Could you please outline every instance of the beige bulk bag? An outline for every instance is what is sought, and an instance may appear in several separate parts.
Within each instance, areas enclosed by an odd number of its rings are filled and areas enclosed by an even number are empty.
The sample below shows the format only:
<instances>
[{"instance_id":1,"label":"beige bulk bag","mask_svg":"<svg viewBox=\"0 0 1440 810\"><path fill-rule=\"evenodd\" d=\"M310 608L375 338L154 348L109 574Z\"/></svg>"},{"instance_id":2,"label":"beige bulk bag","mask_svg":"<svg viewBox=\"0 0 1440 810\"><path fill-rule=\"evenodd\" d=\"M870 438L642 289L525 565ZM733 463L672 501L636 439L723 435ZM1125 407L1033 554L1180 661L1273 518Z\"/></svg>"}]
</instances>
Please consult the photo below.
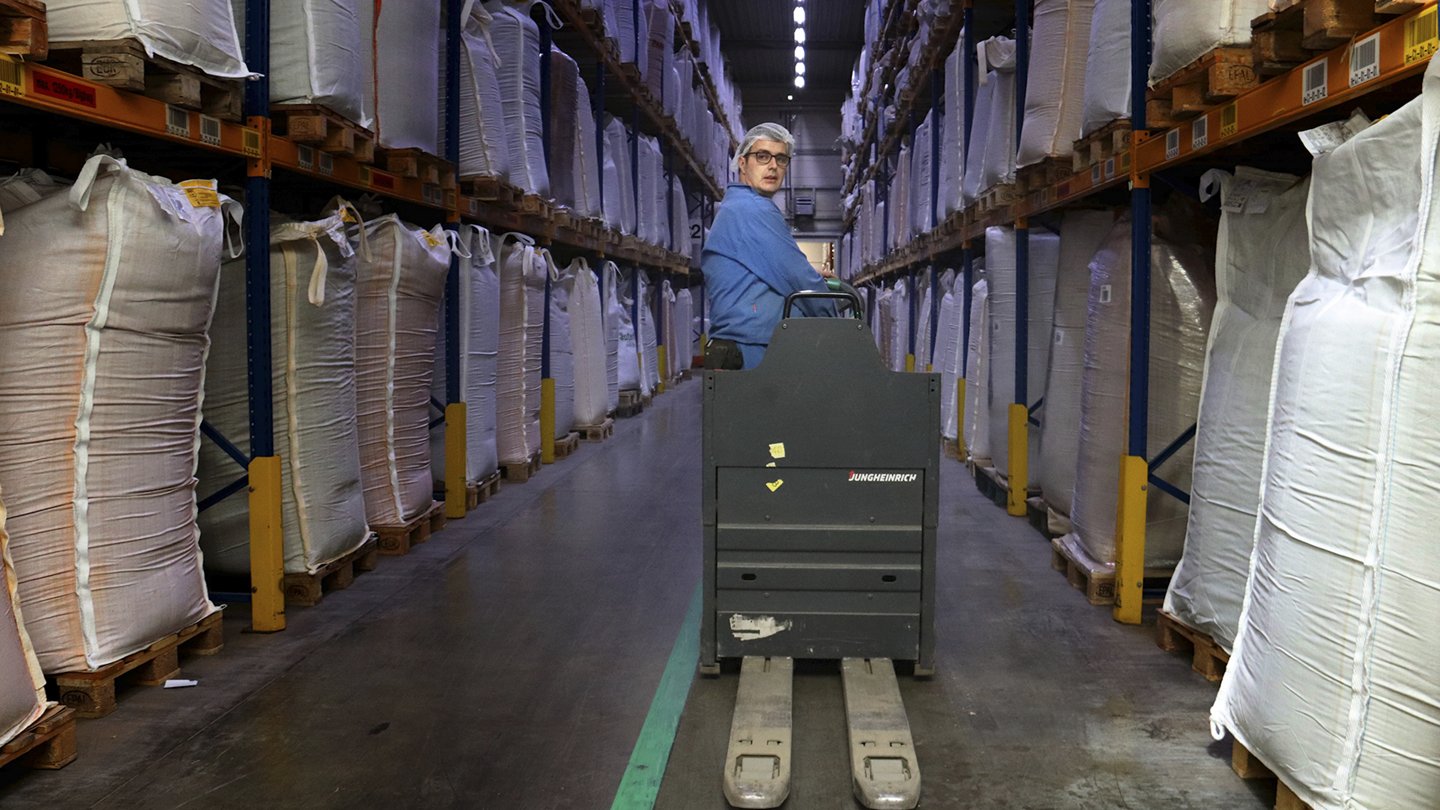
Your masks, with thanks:
<instances>
[{"instance_id":1,"label":"beige bulk bag","mask_svg":"<svg viewBox=\"0 0 1440 810\"><path fill-rule=\"evenodd\" d=\"M994 468L1003 475L1010 476L1009 434L1010 410L1016 395L1017 317L1018 282L1015 229L1007 226L989 227L986 232L987 302L989 313L989 412ZM1055 284L1059 254L1059 237L1038 227L1028 233L1026 393L1026 405L1034 422L1028 432L1028 471L1038 471L1043 430L1046 423L1045 388L1049 359Z\"/></svg>"},{"instance_id":2,"label":"beige bulk bag","mask_svg":"<svg viewBox=\"0 0 1440 810\"><path fill-rule=\"evenodd\" d=\"M360 472L359 434L356 427L355 312L356 254L346 233L346 220L356 220L347 204L345 211L314 222L295 222L273 214L270 236L271 280L272 408L275 451L283 462L282 510L285 573L311 573L358 548L369 537ZM221 278L219 304L211 331L212 346L206 365L205 420L244 453L249 455L249 394L247 382L246 271L243 260L228 262ZM200 537L207 570L236 575L250 572L249 506L244 487L199 512ZM198 493L202 505L239 479L245 471L222 449L207 438L201 442Z\"/></svg>"},{"instance_id":3,"label":"beige bulk bag","mask_svg":"<svg viewBox=\"0 0 1440 810\"><path fill-rule=\"evenodd\" d=\"M982 277L972 286L971 309L971 325L967 348L968 364L965 377L967 382L964 409L965 442L971 459L976 465L989 467L992 461L992 444L990 435L989 402L990 333L988 295L988 281Z\"/></svg>"},{"instance_id":4,"label":"beige bulk bag","mask_svg":"<svg viewBox=\"0 0 1440 810\"><path fill-rule=\"evenodd\" d=\"M48 704L45 696L44 679L23 623L15 575L8 548L9 540L5 530L5 503L0 499L0 746L4 745L39 718Z\"/></svg>"},{"instance_id":5,"label":"beige bulk bag","mask_svg":"<svg viewBox=\"0 0 1440 810\"><path fill-rule=\"evenodd\" d=\"M213 181L194 181L185 187L129 169L122 161L103 155L90 158L73 188L50 191L22 208L7 210L0 269L8 293L0 297L0 354L8 364L0 380L0 487L7 493L11 547L26 624L43 670L52 673L99 668L213 614L201 570L194 485L208 338L227 235L238 239L239 206L215 193Z\"/></svg>"},{"instance_id":6,"label":"beige bulk bag","mask_svg":"<svg viewBox=\"0 0 1440 810\"><path fill-rule=\"evenodd\" d=\"M356 341L357 406L366 515L371 526L399 526L418 516L432 505L429 428L431 380L440 306L456 236L437 225L429 231L405 224L394 214L367 223L368 255L361 253L357 278Z\"/></svg>"},{"instance_id":7,"label":"beige bulk bag","mask_svg":"<svg viewBox=\"0 0 1440 810\"><path fill-rule=\"evenodd\" d=\"M1094 0L1035 0L1024 121L1018 148L1017 165L1023 167L1039 163L1049 157L1070 157L1073 153L1073 142L1081 137L1086 63L1091 34Z\"/></svg>"},{"instance_id":8,"label":"beige bulk bag","mask_svg":"<svg viewBox=\"0 0 1440 810\"><path fill-rule=\"evenodd\" d=\"M252 75L242 59L242 49L229 2L225 0L47 0L44 11L50 42L137 40L148 54L195 67L208 74L219 77L244 78Z\"/></svg>"},{"instance_id":9,"label":"beige bulk bag","mask_svg":"<svg viewBox=\"0 0 1440 810\"><path fill-rule=\"evenodd\" d=\"M460 261L459 292L459 325L460 393L466 407L466 478L469 483L479 483L499 469L496 442L496 388L499 341L499 284L489 231L479 225L467 225L460 232L462 254L470 254ZM442 307L437 334L432 395L439 402L447 402L445 314ZM444 429L437 426L431 434L432 477L439 482L445 480Z\"/></svg>"},{"instance_id":10,"label":"beige bulk bag","mask_svg":"<svg viewBox=\"0 0 1440 810\"><path fill-rule=\"evenodd\" d=\"M549 304L549 374L554 390L553 400L554 438L562 441L574 427L575 383L574 354L570 312L570 291L576 271L588 268L588 264L582 256L558 272L559 277L552 283Z\"/></svg>"},{"instance_id":11,"label":"beige bulk bag","mask_svg":"<svg viewBox=\"0 0 1440 810\"><path fill-rule=\"evenodd\" d=\"M607 338L607 331L600 292L595 275L587 264L576 271L570 294L569 310L573 353L575 386L574 415L578 426L599 426L609 413L610 372L613 367L613 356L610 350L612 340ZM608 331L611 339L614 334L613 323Z\"/></svg>"},{"instance_id":12,"label":"beige bulk bag","mask_svg":"<svg viewBox=\"0 0 1440 810\"><path fill-rule=\"evenodd\" d=\"M524 463L541 450L539 418L541 393L541 358L545 309L543 290L547 274L553 279L558 275L548 252L536 247L531 237L517 233L505 233L499 241L500 311L500 341L497 376L497 449L500 464Z\"/></svg>"}]
</instances>

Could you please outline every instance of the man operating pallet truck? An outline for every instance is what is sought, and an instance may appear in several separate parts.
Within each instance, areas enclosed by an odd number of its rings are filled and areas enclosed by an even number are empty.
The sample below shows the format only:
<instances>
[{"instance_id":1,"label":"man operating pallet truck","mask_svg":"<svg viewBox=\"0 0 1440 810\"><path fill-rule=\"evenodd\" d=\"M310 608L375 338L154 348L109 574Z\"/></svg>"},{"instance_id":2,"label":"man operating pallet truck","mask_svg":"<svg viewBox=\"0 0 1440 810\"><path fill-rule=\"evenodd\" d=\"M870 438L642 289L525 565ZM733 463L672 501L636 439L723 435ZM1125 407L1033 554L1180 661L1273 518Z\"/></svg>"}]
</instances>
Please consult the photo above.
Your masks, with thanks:
<instances>
[{"instance_id":1,"label":"man operating pallet truck","mask_svg":"<svg viewBox=\"0 0 1440 810\"><path fill-rule=\"evenodd\" d=\"M735 347L708 345L703 417L704 580L700 669L718 676L722 659L743 659L723 778L725 797L734 807L776 808L789 796L793 659L841 659L854 794L868 808L915 808L920 798L920 774L892 661L913 661L917 676L933 673L934 566L938 501L939 375L895 373L885 368L861 316L863 309L854 288L778 263L786 254L773 236L753 250L729 240L713 253L714 231L720 231L737 187L730 187L702 259L714 323L729 317ZM784 172L753 174L789 155L788 132L767 124L748 134L736 165L759 201L783 221L762 192ZM717 292L713 278L743 271L760 278L767 290L738 294L749 282L739 276ZM792 308L829 315L835 299L846 303L855 318L790 318ZM768 217L770 213L747 201L729 212ZM770 158L748 165L758 149Z\"/></svg>"}]
</instances>

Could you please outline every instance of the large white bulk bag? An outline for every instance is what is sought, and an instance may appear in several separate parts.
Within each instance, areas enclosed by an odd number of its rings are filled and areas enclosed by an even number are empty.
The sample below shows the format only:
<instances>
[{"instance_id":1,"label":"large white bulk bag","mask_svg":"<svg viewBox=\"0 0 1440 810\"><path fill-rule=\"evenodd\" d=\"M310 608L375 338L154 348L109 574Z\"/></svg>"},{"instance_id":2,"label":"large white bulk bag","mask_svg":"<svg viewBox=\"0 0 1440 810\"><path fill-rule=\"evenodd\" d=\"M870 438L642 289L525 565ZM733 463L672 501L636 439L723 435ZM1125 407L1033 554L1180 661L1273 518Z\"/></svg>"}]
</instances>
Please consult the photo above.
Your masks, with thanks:
<instances>
[{"instance_id":1,"label":"large white bulk bag","mask_svg":"<svg viewBox=\"0 0 1440 810\"><path fill-rule=\"evenodd\" d=\"M1251 21L1269 11L1269 0L1155 0L1153 10L1153 51L1149 77L1152 83L1162 80L1185 67L1217 46L1228 45L1248 46L1251 41Z\"/></svg>"},{"instance_id":2,"label":"large white bulk bag","mask_svg":"<svg viewBox=\"0 0 1440 810\"><path fill-rule=\"evenodd\" d=\"M1192 497L1184 551L1166 597L1165 609L1188 625L1205 632L1228 651L1235 639L1254 541L1275 351L1287 298L1310 268L1309 237L1305 219L1309 185L1295 177L1241 167L1233 178L1223 174L1221 223L1217 251L1217 303L1209 338L1194 454ZM1223 207L1232 190L1255 196L1257 205L1238 200L1239 211Z\"/></svg>"},{"instance_id":3,"label":"large white bulk bag","mask_svg":"<svg viewBox=\"0 0 1440 810\"><path fill-rule=\"evenodd\" d=\"M439 4L383 2L379 0L357 0L362 20L372 21L361 30L373 34L366 49L366 95L374 114L374 126L380 146L393 149L417 148L433 155L439 155L440 63L441 17Z\"/></svg>"},{"instance_id":4,"label":"large white bulk bag","mask_svg":"<svg viewBox=\"0 0 1440 810\"><path fill-rule=\"evenodd\" d=\"M946 270L941 281L942 299L938 315L939 320L935 350L934 371L941 374L941 433L946 440L955 441L958 435L958 413L956 409L958 394L958 381L961 371L963 344L963 326L960 315L963 306L962 293L957 284L956 271Z\"/></svg>"},{"instance_id":5,"label":"large white bulk bag","mask_svg":"<svg viewBox=\"0 0 1440 810\"><path fill-rule=\"evenodd\" d=\"M1048 157L1067 157L1073 154L1073 142L1081 136L1085 74L1094 0L1036 0L1033 11L1033 28L1025 105L1025 118L1018 149L1017 165L1022 167L1038 163Z\"/></svg>"},{"instance_id":6,"label":"large white bulk bag","mask_svg":"<svg viewBox=\"0 0 1440 810\"><path fill-rule=\"evenodd\" d=\"M547 275L554 281L557 272L548 251L536 247L532 238L520 233L505 233L500 240L500 343L497 378L497 439L499 462L504 463L524 463L541 450L539 418L541 394L541 366L545 309L544 286Z\"/></svg>"},{"instance_id":7,"label":"large white bulk bag","mask_svg":"<svg viewBox=\"0 0 1440 810\"><path fill-rule=\"evenodd\" d=\"M576 270L570 293L569 308L575 381L574 408L575 424L581 426L599 426L609 414L609 371L612 366L610 343L607 337L607 325L600 292L595 275L587 263Z\"/></svg>"},{"instance_id":8,"label":"large white bulk bag","mask_svg":"<svg viewBox=\"0 0 1440 810\"><path fill-rule=\"evenodd\" d=\"M466 480L477 484L498 470L496 435L496 398L500 319L499 281L490 232L477 225L468 225L460 231L462 254L459 263L459 388L466 414ZM447 402L447 355L445 320L442 314L436 340L434 373L431 390L432 397L439 402ZM431 435L432 477L438 481L445 481L444 430L437 428Z\"/></svg>"},{"instance_id":9,"label":"large white bulk bag","mask_svg":"<svg viewBox=\"0 0 1440 810\"><path fill-rule=\"evenodd\" d=\"M0 500L0 747L39 718L47 706L44 678L24 625L17 588L17 581L8 549L10 542L5 530L5 504Z\"/></svg>"},{"instance_id":10,"label":"large white bulk bag","mask_svg":"<svg viewBox=\"0 0 1440 810\"><path fill-rule=\"evenodd\" d=\"M653 291L642 271L637 268L636 272L642 272L639 291L639 315L638 344L641 355L640 359L643 372L641 389L644 394L651 394L661 381L658 363L658 338L656 322L651 301L658 297L658 291Z\"/></svg>"},{"instance_id":11,"label":"large white bulk bag","mask_svg":"<svg viewBox=\"0 0 1440 810\"><path fill-rule=\"evenodd\" d=\"M1424 80L1424 95L1315 162L1309 204L1312 265L1287 304L1277 352L1254 553L1235 648L1211 716L1214 733L1231 732L1312 808L1429 808L1440 794L1440 709L1434 674L1440 670L1440 558L1435 554L1437 447L1433 397L1438 366L1437 293L1436 123L1440 120L1440 67L1432 62Z\"/></svg>"},{"instance_id":12,"label":"large white bulk bag","mask_svg":"<svg viewBox=\"0 0 1440 810\"><path fill-rule=\"evenodd\" d=\"M619 119L607 115L605 122L605 138L602 168L604 172L604 208L606 221L628 235L637 235L636 214L635 177L632 171L631 133Z\"/></svg>"},{"instance_id":13,"label":"large white bulk bag","mask_svg":"<svg viewBox=\"0 0 1440 810\"><path fill-rule=\"evenodd\" d=\"M916 278L917 291L916 318L914 371L922 373L927 372L932 363L931 344L931 312L932 306L931 271L927 271Z\"/></svg>"},{"instance_id":14,"label":"large white bulk bag","mask_svg":"<svg viewBox=\"0 0 1440 810\"><path fill-rule=\"evenodd\" d=\"M270 4L270 101L276 104L311 104L322 105L363 127L371 127L371 113L365 101L366 50L369 45L370 19L363 19L355 3L323 2L319 0L293 0ZM232 0L237 30L243 40L246 0Z\"/></svg>"},{"instance_id":15,"label":"large white bulk bag","mask_svg":"<svg viewBox=\"0 0 1440 810\"><path fill-rule=\"evenodd\" d=\"M605 339L607 415L619 408L621 339L621 326L627 316L620 301L619 286L620 272L618 266L608 260L602 263L599 281L603 310L603 327Z\"/></svg>"},{"instance_id":16,"label":"large white bulk bag","mask_svg":"<svg viewBox=\"0 0 1440 810\"><path fill-rule=\"evenodd\" d=\"M966 164L965 131L966 111L964 101L965 83L964 66L968 55L963 47L955 47L944 64L944 114L942 118L942 146L938 171L940 175L940 187L938 219L943 219L962 207L962 190ZM957 42L964 42L963 29Z\"/></svg>"},{"instance_id":17,"label":"large white bulk bag","mask_svg":"<svg viewBox=\"0 0 1440 810\"><path fill-rule=\"evenodd\" d=\"M543 131L541 116L539 30L527 12L534 2L521 2L518 7L503 0L490 0L485 4L493 18L490 30L490 37L495 49L500 91L510 155L510 182L526 193L549 197L551 190L544 154ZM547 5L543 5L554 29L562 25Z\"/></svg>"},{"instance_id":18,"label":"large white bulk bag","mask_svg":"<svg viewBox=\"0 0 1440 810\"><path fill-rule=\"evenodd\" d=\"M643 74L647 85L654 98L664 101L669 96L676 80L673 74L675 20L668 0L641 0L642 13L647 17L647 35L645 45L648 50Z\"/></svg>"},{"instance_id":19,"label":"large white bulk bag","mask_svg":"<svg viewBox=\"0 0 1440 810\"><path fill-rule=\"evenodd\" d=\"M641 233L642 238L652 244L660 246L668 245L671 231L670 220L669 186L663 174L663 160L657 139L649 136L641 136L639 145L641 160L640 164L641 198L640 218L644 226Z\"/></svg>"},{"instance_id":20,"label":"large white bulk bag","mask_svg":"<svg viewBox=\"0 0 1440 810\"><path fill-rule=\"evenodd\" d=\"M1073 210L1065 213L1062 219L1048 370L1045 387L1044 430L1040 440L1040 461L1038 469L1032 469L1048 507L1067 518L1071 512L1078 450L1088 295L1090 287L1090 261L1112 229L1115 218L1111 212L1102 210Z\"/></svg>"},{"instance_id":21,"label":"large white bulk bag","mask_svg":"<svg viewBox=\"0 0 1440 810\"><path fill-rule=\"evenodd\" d=\"M641 76L646 75L648 64L649 42L648 19L646 12L647 4L646 0L607 0L607 4L614 9L616 28L610 34L617 42L622 62L636 65Z\"/></svg>"},{"instance_id":22,"label":"large white bulk bag","mask_svg":"<svg viewBox=\"0 0 1440 810\"><path fill-rule=\"evenodd\" d=\"M675 329L677 343L670 353L674 368L673 373L677 375L692 366L693 358L697 355L696 348L699 333L692 328L696 318L693 296L689 289L682 289L676 294Z\"/></svg>"},{"instance_id":23,"label":"large white bulk bag","mask_svg":"<svg viewBox=\"0 0 1440 810\"><path fill-rule=\"evenodd\" d=\"M194 487L209 329L229 227L238 221L238 206L215 193L213 181L197 181L188 188L129 169L123 162L104 155L89 159L74 187L41 186L33 202L7 211L0 270L7 291L0 299L0 354L7 368L0 376L0 480L8 504L7 526L26 626L43 669L50 673L95 669L133 653L213 613L201 570Z\"/></svg>"},{"instance_id":24,"label":"large white bulk bag","mask_svg":"<svg viewBox=\"0 0 1440 810\"><path fill-rule=\"evenodd\" d=\"M372 526L401 526L431 507L433 486L430 455L430 399L435 347L440 324L440 304L449 270L454 234L437 226L428 230L408 225L392 214L366 224L368 251L361 251L357 281L355 376L366 516Z\"/></svg>"},{"instance_id":25,"label":"large white bulk bag","mask_svg":"<svg viewBox=\"0 0 1440 810\"><path fill-rule=\"evenodd\" d=\"M459 140L459 172L462 177L483 176L508 181L511 167L510 149L499 80L500 67L497 63L490 34L493 18L484 6L477 2L471 5L461 33L459 114L461 125Z\"/></svg>"},{"instance_id":26,"label":"large white bulk bag","mask_svg":"<svg viewBox=\"0 0 1440 810\"><path fill-rule=\"evenodd\" d=\"M990 435L995 438L991 454L995 470L1009 476L1010 462L1008 442L998 438L1009 436L1009 410L1015 399L1017 285L1015 229L1007 226L987 228L986 236L989 324L989 403ZM1028 435L1028 470L1038 470L1040 445L1046 420L1045 386L1049 360L1055 282L1059 257L1059 236L1039 229L1029 232L1029 250L1027 307L1026 404L1039 426L1031 425Z\"/></svg>"},{"instance_id":27,"label":"large white bulk bag","mask_svg":"<svg viewBox=\"0 0 1440 810\"><path fill-rule=\"evenodd\" d=\"M1084 355L1079 450L1071 515L1074 531L1064 539L1074 553L1083 552L1098 563L1114 563L1120 460L1126 453L1131 261L1130 220L1125 217L1114 228L1092 260ZM1198 407L1206 339L1215 296L1210 285L1213 241L1205 214L1193 206L1173 206L1155 218L1151 265L1151 331L1146 459L1153 458L1193 426ZM1148 488L1145 568L1171 569L1179 560L1185 536L1187 507L1155 485ZM1193 441L1150 472L1183 491L1190 490Z\"/></svg>"},{"instance_id":28,"label":"large white bulk bag","mask_svg":"<svg viewBox=\"0 0 1440 810\"><path fill-rule=\"evenodd\" d=\"M990 334L988 296L988 282L983 277L972 286L971 329L967 350L968 364L965 377L967 382L964 407L966 442L971 460L980 466L989 466L993 455L988 404Z\"/></svg>"},{"instance_id":29,"label":"large white bulk bag","mask_svg":"<svg viewBox=\"0 0 1440 810\"><path fill-rule=\"evenodd\" d=\"M248 77L251 73L243 61L241 45L230 6L226 0L47 0L45 11L49 42L97 40L106 41L134 38L139 41L148 54L195 67L212 76L234 78Z\"/></svg>"},{"instance_id":30,"label":"large white bulk bag","mask_svg":"<svg viewBox=\"0 0 1440 810\"><path fill-rule=\"evenodd\" d=\"M980 74L986 77L986 85L993 84L988 115L985 119L985 128L974 130L973 138L978 139L984 151L978 165L979 175L977 194L998 185L1013 183L1015 179L1016 136L1015 85L1016 50L1014 40L1002 37L995 37L980 46L981 55Z\"/></svg>"},{"instance_id":31,"label":"large white bulk bag","mask_svg":"<svg viewBox=\"0 0 1440 810\"><path fill-rule=\"evenodd\" d=\"M994 115L995 97L998 83L993 72L985 73L982 66L976 97L972 132L961 171L962 175L960 208L967 207L976 201L985 190L985 151Z\"/></svg>"},{"instance_id":32,"label":"large white bulk bag","mask_svg":"<svg viewBox=\"0 0 1440 810\"><path fill-rule=\"evenodd\" d=\"M686 191L677 173L671 175L671 192L669 210L670 239L669 248L687 258L693 257L690 221Z\"/></svg>"},{"instance_id":33,"label":"large white bulk bag","mask_svg":"<svg viewBox=\"0 0 1440 810\"><path fill-rule=\"evenodd\" d=\"M284 467L282 519L285 573L310 573L361 546L369 536L361 481L355 374L356 254L346 233L346 210L315 222L290 222L275 214L270 234L273 438ZM247 371L246 269L241 259L225 265L211 336L212 346L206 362L205 420L244 453L250 454ZM199 513L200 540L206 570L246 576L250 570L249 503L243 488ZM245 471L223 449L207 439L201 442L197 494L203 503L242 477Z\"/></svg>"},{"instance_id":34,"label":"large white bulk bag","mask_svg":"<svg viewBox=\"0 0 1440 810\"><path fill-rule=\"evenodd\" d=\"M551 76L551 161L549 174L555 199L584 218L600 215L599 183L600 169L596 144L596 128L588 90L573 59L553 47L550 54Z\"/></svg>"},{"instance_id":35,"label":"large white bulk bag","mask_svg":"<svg viewBox=\"0 0 1440 810\"><path fill-rule=\"evenodd\" d=\"M636 390L649 389L641 370L643 366L634 320L633 298L629 281L616 277L617 284L610 286L615 291L613 303L608 311L617 318L617 385L620 390Z\"/></svg>"},{"instance_id":36,"label":"large white bulk bag","mask_svg":"<svg viewBox=\"0 0 1440 810\"><path fill-rule=\"evenodd\" d=\"M907 357L911 354L910 335L912 315L908 285L902 281L896 283L886 301L888 338L887 336L888 364L892 371L905 372Z\"/></svg>"},{"instance_id":37,"label":"large white bulk bag","mask_svg":"<svg viewBox=\"0 0 1440 810\"><path fill-rule=\"evenodd\" d=\"M554 387L554 439L564 439L574 426L575 382L574 353L569 310L571 289L576 271L588 272L588 265L583 258L579 258L559 272L559 276L551 285L549 309L549 371Z\"/></svg>"},{"instance_id":38,"label":"large white bulk bag","mask_svg":"<svg viewBox=\"0 0 1440 810\"><path fill-rule=\"evenodd\" d=\"M1118 119L1127 118L1131 115L1131 29L1130 22L1131 0L1094 0L1089 46L1086 61L1083 102L1083 119L1082 134L1087 135Z\"/></svg>"},{"instance_id":39,"label":"large white bulk bag","mask_svg":"<svg viewBox=\"0 0 1440 810\"><path fill-rule=\"evenodd\" d=\"M932 209L932 172L934 168L932 158L932 130L934 126L932 113L928 113L917 131L912 155L913 163L911 174L912 199L910 233L917 234L930 231L934 224L939 224L936 216L936 223L931 222Z\"/></svg>"}]
</instances>

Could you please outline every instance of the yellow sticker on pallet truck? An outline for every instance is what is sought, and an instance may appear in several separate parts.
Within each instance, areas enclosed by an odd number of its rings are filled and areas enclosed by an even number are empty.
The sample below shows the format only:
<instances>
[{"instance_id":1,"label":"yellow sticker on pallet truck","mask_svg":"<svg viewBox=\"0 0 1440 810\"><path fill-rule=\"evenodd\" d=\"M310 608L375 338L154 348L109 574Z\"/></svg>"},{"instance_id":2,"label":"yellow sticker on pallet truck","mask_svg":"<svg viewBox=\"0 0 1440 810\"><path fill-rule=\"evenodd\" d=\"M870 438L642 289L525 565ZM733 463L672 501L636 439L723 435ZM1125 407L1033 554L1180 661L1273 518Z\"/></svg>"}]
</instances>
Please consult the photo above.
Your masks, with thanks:
<instances>
[{"instance_id":1,"label":"yellow sticker on pallet truck","mask_svg":"<svg viewBox=\"0 0 1440 810\"><path fill-rule=\"evenodd\" d=\"M774 443L769 445L769 452L772 458L777 459L784 459L786 455L785 445L782 443Z\"/></svg>"}]
</instances>

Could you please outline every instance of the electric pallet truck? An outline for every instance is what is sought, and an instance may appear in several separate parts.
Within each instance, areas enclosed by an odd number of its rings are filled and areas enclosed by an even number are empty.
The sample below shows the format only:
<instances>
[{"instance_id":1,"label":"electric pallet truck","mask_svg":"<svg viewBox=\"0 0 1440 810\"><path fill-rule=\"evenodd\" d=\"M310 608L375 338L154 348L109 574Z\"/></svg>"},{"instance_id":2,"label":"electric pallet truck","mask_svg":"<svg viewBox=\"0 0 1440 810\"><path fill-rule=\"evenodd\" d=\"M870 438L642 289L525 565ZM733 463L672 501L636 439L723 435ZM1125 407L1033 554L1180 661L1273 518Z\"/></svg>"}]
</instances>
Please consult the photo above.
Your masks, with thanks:
<instances>
[{"instance_id":1,"label":"electric pallet truck","mask_svg":"<svg viewBox=\"0 0 1440 810\"><path fill-rule=\"evenodd\" d=\"M704 380L703 437L704 579L700 671L718 676L722 659L743 659L724 773L724 794L733 807L777 808L789 794L794 659L841 659L854 796L869 808L914 808L919 802L920 776L909 725L895 677L894 661L912 662L918 678L934 674L935 547L938 509L940 385L938 375L891 372L882 364L854 287L831 281L830 291L791 294L763 361L751 371L707 371ZM813 297L838 299L849 305L854 318L790 318L795 300Z\"/></svg>"}]
</instances>

